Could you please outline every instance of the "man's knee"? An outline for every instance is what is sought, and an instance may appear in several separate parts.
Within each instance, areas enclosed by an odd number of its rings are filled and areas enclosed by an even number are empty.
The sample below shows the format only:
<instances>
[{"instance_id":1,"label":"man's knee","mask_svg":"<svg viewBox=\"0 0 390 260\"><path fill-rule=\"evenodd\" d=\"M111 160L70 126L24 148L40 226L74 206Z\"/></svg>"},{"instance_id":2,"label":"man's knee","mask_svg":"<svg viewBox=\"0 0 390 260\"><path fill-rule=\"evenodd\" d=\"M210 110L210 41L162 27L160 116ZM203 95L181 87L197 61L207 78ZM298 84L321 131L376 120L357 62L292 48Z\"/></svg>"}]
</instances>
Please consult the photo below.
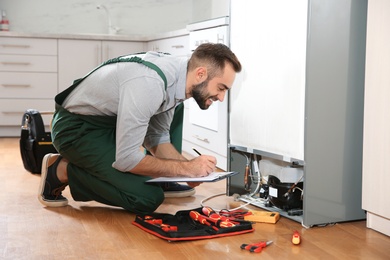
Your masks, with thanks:
<instances>
[{"instance_id":1,"label":"man's knee","mask_svg":"<svg viewBox=\"0 0 390 260\"><path fill-rule=\"evenodd\" d=\"M138 194L136 198L133 197L128 199L128 204L123 207L124 208L129 211L139 214L148 214L153 212L163 203L164 199L164 194L161 188L157 187L156 188L153 192L152 192L146 195L139 195Z\"/></svg>"}]
</instances>

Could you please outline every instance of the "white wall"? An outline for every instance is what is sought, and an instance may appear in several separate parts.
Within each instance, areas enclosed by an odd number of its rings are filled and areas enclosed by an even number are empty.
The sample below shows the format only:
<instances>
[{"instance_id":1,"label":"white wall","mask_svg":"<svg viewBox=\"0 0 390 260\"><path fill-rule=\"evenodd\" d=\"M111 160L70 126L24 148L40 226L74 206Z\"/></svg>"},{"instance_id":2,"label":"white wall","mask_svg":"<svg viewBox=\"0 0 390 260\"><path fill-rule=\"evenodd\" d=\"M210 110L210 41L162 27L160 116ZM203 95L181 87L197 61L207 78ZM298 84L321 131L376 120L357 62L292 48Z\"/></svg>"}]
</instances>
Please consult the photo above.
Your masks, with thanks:
<instances>
[{"instance_id":1,"label":"white wall","mask_svg":"<svg viewBox=\"0 0 390 260\"><path fill-rule=\"evenodd\" d=\"M121 28L118 34L148 34L166 32L185 28L188 23L228 15L229 11L229 0L118 0L114 1L104 0L68 0L64 1L58 0L0 0L0 9L7 11L7 15L10 22L10 30L18 32L41 33L81 33L104 34L108 32L106 11L95 8L99 4L103 4L108 7L113 25Z\"/></svg>"}]
</instances>

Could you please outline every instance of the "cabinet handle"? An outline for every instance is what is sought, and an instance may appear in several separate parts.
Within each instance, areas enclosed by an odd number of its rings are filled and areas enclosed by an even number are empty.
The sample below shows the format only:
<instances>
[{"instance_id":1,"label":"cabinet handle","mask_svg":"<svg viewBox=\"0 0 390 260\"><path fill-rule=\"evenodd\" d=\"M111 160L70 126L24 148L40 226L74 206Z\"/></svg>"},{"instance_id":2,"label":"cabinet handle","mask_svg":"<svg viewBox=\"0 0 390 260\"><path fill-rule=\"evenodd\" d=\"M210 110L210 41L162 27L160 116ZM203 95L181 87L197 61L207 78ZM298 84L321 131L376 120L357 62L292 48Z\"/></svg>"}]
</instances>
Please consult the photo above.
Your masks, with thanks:
<instances>
[{"instance_id":1,"label":"cabinet handle","mask_svg":"<svg viewBox=\"0 0 390 260\"><path fill-rule=\"evenodd\" d=\"M23 115L24 113L25 112L17 111L2 111L3 114L8 115Z\"/></svg>"},{"instance_id":2,"label":"cabinet handle","mask_svg":"<svg viewBox=\"0 0 390 260\"><path fill-rule=\"evenodd\" d=\"M17 65L26 66L32 64L28 62L0 62L4 65Z\"/></svg>"},{"instance_id":3,"label":"cabinet handle","mask_svg":"<svg viewBox=\"0 0 390 260\"><path fill-rule=\"evenodd\" d=\"M198 135L194 135L193 137L197 139L206 143L210 143L208 139L206 138L199 137Z\"/></svg>"},{"instance_id":4,"label":"cabinet handle","mask_svg":"<svg viewBox=\"0 0 390 260\"><path fill-rule=\"evenodd\" d=\"M40 114L43 115L53 115L54 113L54 111L40 111Z\"/></svg>"},{"instance_id":5,"label":"cabinet handle","mask_svg":"<svg viewBox=\"0 0 390 260\"><path fill-rule=\"evenodd\" d=\"M19 114L23 114L26 112L22 111L2 111L1 113L9 115ZM40 114L43 115L53 115L54 113L55 112L47 111L40 111Z\"/></svg>"},{"instance_id":6,"label":"cabinet handle","mask_svg":"<svg viewBox=\"0 0 390 260\"><path fill-rule=\"evenodd\" d=\"M180 48L184 48L184 45L173 45L172 48L178 48L176 49Z\"/></svg>"},{"instance_id":7,"label":"cabinet handle","mask_svg":"<svg viewBox=\"0 0 390 260\"><path fill-rule=\"evenodd\" d=\"M221 35L217 34L217 43L222 43L223 45L224 41L224 35L223 34Z\"/></svg>"},{"instance_id":8,"label":"cabinet handle","mask_svg":"<svg viewBox=\"0 0 390 260\"><path fill-rule=\"evenodd\" d=\"M31 87L31 85L29 84L2 84L3 87L12 87L10 88L15 87L20 87L24 88Z\"/></svg>"},{"instance_id":9,"label":"cabinet handle","mask_svg":"<svg viewBox=\"0 0 390 260\"><path fill-rule=\"evenodd\" d=\"M2 44L1 46L5 48L29 48L32 46L28 45L24 45L8 44Z\"/></svg>"}]
</instances>

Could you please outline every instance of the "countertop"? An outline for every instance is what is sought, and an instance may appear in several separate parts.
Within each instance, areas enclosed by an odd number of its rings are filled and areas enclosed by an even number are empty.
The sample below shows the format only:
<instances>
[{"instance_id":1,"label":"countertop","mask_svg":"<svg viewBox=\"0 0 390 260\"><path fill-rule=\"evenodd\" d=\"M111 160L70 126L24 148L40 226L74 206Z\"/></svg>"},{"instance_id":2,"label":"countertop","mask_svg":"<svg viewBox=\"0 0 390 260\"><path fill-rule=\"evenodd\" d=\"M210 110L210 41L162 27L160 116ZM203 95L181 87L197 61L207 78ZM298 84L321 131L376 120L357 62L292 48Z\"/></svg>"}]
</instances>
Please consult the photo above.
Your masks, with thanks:
<instances>
[{"instance_id":1,"label":"countertop","mask_svg":"<svg viewBox=\"0 0 390 260\"><path fill-rule=\"evenodd\" d=\"M94 40L121 41L143 41L141 42L156 40L181 36L188 35L189 31L186 29L177 30L163 33L147 35L142 35L138 34L130 35L114 34L116 35L102 34L73 34L61 33L57 34L53 33L35 33L17 32L11 31L7 32L1 31L0 33L0 37L15 37L38 38L66 39Z\"/></svg>"}]
</instances>

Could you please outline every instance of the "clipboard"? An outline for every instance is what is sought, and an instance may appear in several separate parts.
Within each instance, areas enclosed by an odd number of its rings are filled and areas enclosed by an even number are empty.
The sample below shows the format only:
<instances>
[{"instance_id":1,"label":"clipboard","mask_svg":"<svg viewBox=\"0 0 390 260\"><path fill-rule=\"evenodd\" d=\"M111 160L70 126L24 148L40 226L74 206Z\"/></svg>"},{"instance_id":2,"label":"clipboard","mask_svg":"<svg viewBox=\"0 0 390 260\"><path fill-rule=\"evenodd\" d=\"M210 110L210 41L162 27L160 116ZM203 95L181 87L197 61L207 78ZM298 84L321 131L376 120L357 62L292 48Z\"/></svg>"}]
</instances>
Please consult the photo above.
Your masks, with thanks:
<instances>
[{"instance_id":1,"label":"clipboard","mask_svg":"<svg viewBox=\"0 0 390 260\"><path fill-rule=\"evenodd\" d=\"M146 182L150 183L157 182L214 182L222 180L235 175L239 173L237 172L233 171L231 172L213 172L208 175L209 176L201 177L192 177L194 178L188 177L160 177L151 179L146 181Z\"/></svg>"}]
</instances>

